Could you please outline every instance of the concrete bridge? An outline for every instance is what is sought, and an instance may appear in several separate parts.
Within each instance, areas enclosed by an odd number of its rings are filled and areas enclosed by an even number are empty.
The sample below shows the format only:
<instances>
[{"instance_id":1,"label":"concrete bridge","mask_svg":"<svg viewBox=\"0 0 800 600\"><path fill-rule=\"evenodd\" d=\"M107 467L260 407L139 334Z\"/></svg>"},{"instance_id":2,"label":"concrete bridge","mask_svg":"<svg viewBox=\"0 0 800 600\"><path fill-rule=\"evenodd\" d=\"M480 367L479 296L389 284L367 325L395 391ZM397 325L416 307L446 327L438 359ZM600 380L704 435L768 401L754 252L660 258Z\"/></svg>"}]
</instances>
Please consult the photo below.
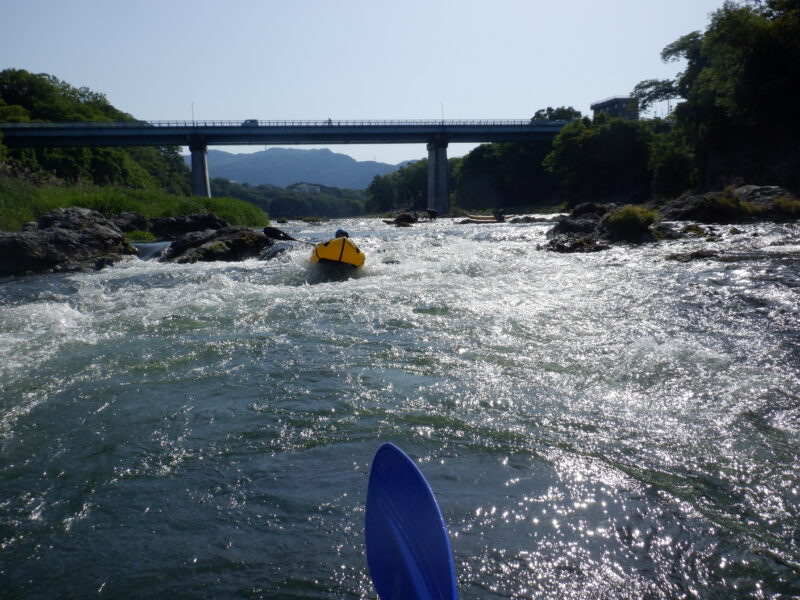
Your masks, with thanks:
<instances>
[{"instance_id":1,"label":"concrete bridge","mask_svg":"<svg viewBox=\"0 0 800 600\"><path fill-rule=\"evenodd\" d=\"M192 190L196 196L210 196L207 157L207 146L242 145L298 145L426 143L428 151L428 208L443 214L449 212L449 186L447 168L447 147L450 142L476 143L514 141L552 140L567 121L496 120L379 121L328 121L189 121L38 123L0 123L4 144L10 147L163 146L188 146L191 152Z\"/></svg>"}]
</instances>

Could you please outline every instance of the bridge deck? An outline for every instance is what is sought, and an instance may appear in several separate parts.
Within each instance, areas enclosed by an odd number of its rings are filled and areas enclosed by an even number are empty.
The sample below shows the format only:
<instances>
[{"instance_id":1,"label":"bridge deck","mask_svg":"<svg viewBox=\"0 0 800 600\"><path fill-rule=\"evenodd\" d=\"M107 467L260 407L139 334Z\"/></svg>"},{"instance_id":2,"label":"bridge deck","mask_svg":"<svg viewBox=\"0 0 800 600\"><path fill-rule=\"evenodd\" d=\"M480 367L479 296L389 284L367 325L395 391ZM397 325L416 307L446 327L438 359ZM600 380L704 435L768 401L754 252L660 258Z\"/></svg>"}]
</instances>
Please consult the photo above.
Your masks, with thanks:
<instances>
[{"instance_id":1,"label":"bridge deck","mask_svg":"<svg viewBox=\"0 0 800 600\"><path fill-rule=\"evenodd\" d=\"M554 138L566 121L496 120L399 121L249 121L166 121L50 123L0 123L4 143L9 146L30 147L69 146L99 146L240 145L417 143L522 141Z\"/></svg>"}]
</instances>

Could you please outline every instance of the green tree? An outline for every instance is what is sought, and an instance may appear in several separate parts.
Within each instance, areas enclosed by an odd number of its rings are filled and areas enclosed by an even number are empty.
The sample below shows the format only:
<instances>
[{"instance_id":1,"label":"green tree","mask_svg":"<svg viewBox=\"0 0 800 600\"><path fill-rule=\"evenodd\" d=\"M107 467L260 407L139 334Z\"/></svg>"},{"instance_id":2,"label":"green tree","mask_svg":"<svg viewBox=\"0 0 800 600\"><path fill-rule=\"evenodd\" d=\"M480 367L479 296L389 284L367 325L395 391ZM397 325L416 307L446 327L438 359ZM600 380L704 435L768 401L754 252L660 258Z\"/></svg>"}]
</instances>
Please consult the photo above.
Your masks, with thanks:
<instances>
[{"instance_id":1,"label":"green tree","mask_svg":"<svg viewBox=\"0 0 800 600\"><path fill-rule=\"evenodd\" d=\"M643 111L658 102L677 99L680 97L675 80L658 80L652 79L640 82L634 88L632 95L637 99L639 108Z\"/></svg>"},{"instance_id":2,"label":"green tree","mask_svg":"<svg viewBox=\"0 0 800 600\"><path fill-rule=\"evenodd\" d=\"M427 205L428 159L423 160L415 161L404 166L399 169L393 174L395 181L397 200L399 207L420 210L424 210Z\"/></svg>"},{"instance_id":3,"label":"green tree","mask_svg":"<svg viewBox=\"0 0 800 600\"><path fill-rule=\"evenodd\" d=\"M69 181L91 182L97 184L118 184L133 188L159 189L178 194L189 194L189 172L178 152L178 148L73 148L7 149L8 160L22 169L56 176ZM135 121L132 116L113 107L103 95L84 87L76 88L48 74L35 74L19 69L0 70L0 122L96 121Z\"/></svg>"},{"instance_id":4,"label":"green tree","mask_svg":"<svg viewBox=\"0 0 800 600\"><path fill-rule=\"evenodd\" d=\"M696 169L694 157L688 147L671 131L654 135L650 163L650 169L652 174L653 192L660 196L675 196L693 187L696 181Z\"/></svg>"},{"instance_id":5,"label":"green tree","mask_svg":"<svg viewBox=\"0 0 800 600\"><path fill-rule=\"evenodd\" d=\"M367 195L366 208L369 212L378 213L401 209L418 210L424 210L427 206L427 191L428 163L427 158L407 164L396 171L386 175L374 177L367 189Z\"/></svg>"},{"instance_id":6,"label":"green tree","mask_svg":"<svg viewBox=\"0 0 800 600\"><path fill-rule=\"evenodd\" d=\"M644 123L617 118L610 118L603 113L591 121L587 119L573 121L564 127L554 141L552 152L547 155L544 162L547 169L559 178L572 205L582 201L642 201L648 197L650 185L650 162L653 133Z\"/></svg>"},{"instance_id":7,"label":"green tree","mask_svg":"<svg viewBox=\"0 0 800 600\"><path fill-rule=\"evenodd\" d=\"M504 187L502 177L500 161L495 144L482 144L474 149L461 160L456 166L451 180L454 190L454 199L457 206L464 209L501 208L504 203Z\"/></svg>"},{"instance_id":8,"label":"green tree","mask_svg":"<svg viewBox=\"0 0 800 600\"><path fill-rule=\"evenodd\" d=\"M376 175L372 180L367 189L368 198L366 207L368 212L375 213L383 213L391 210L396 207L397 200L395 188L391 180L390 175Z\"/></svg>"},{"instance_id":9,"label":"green tree","mask_svg":"<svg viewBox=\"0 0 800 600\"><path fill-rule=\"evenodd\" d=\"M581 118L582 114L577 110L572 107L566 107L562 106L557 108L549 107L537 110L532 119L534 121L559 121L563 120L568 121Z\"/></svg>"},{"instance_id":10,"label":"green tree","mask_svg":"<svg viewBox=\"0 0 800 600\"><path fill-rule=\"evenodd\" d=\"M800 3L796 0L768 0L764 2L726 3L712 15L706 31L687 34L666 47L661 54L664 61L686 60L686 67L672 83L671 87L685 101L676 106L675 117L679 133L695 158L701 182L708 186L715 186L734 176L741 176L750 181L771 181L797 190L800 186L800 121L795 115L800 102ZM642 92L653 92L658 88L643 82L636 87ZM666 82L662 89L671 88Z\"/></svg>"}]
</instances>

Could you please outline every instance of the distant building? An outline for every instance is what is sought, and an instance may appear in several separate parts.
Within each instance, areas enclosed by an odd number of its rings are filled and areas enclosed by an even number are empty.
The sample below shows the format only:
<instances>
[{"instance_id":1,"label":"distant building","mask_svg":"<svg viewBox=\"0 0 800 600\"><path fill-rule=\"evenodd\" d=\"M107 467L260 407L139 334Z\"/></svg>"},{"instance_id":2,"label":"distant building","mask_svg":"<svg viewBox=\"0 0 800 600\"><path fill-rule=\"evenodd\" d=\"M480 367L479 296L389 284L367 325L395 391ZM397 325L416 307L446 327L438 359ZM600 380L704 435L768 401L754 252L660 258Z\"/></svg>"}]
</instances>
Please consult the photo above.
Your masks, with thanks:
<instances>
[{"instance_id":1,"label":"distant building","mask_svg":"<svg viewBox=\"0 0 800 600\"><path fill-rule=\"evenodd\" d=\"M590 106L595 117L600 113L605 113L609 116L614 117L618 117L631 120L639 120L638 100L636 98L627 96L620 96L606 99L595 103Z\"/></svg>"}]
</instances>

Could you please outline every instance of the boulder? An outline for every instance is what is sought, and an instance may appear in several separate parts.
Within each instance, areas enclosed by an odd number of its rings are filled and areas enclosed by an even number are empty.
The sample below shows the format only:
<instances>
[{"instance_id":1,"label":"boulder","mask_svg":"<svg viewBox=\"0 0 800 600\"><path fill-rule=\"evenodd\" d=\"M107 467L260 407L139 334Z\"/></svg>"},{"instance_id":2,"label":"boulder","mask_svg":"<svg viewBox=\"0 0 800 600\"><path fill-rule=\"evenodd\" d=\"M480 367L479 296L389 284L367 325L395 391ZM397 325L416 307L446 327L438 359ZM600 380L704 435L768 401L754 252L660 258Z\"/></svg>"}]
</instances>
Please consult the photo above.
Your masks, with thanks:
<instances>
[{"instance_id":1,"label":"boulder","mask_svg":"<svg viewBox=\"0 0 800 600\"><path fill-rule=\"evenodd\" d=\"M395 217L395 223L399 225L399 224L403 223L410 224L417 222L418 218L416 216L406 212L403 212Z\"/></svg>"},{"instance_id":2,"label":"boulder","mask_svg":"<svg viewBox=\"0 0 800 600\"><path fill-rule=\"evenodd\" d=\"M793 195L785 189L779 186L769 186L743 185L734 189L733 193L739 200L748 202L759 206L768 207L773 204L775 199L782 197L790 197Z\"/></svg>"},{"instance_id":3,"label":"boulder","mask_svg":"<svg viewBox=\"0 0 800 600\"><path fill-rule=\"evenodd\" d=\"M640 244L657 240L651 229L659 216L654 211L635 205L620 206L613 203L604 204L586 203L576 207L569 216L559 218L557 224L545 234L549 241L545 248L550 251L563 252L593 252L608 249L611 244L619 242Z\"/></svg>"},{"instance_id":4,"label":"boulder","mask_svg":"<svg viewBox=\"0 0 800 600\"><path fill-rule=\"evenodd\" d=\"M122 232L145 231L149 231L150 224L149 219L138 213L130 211L124 211L110 218L110 221L114 223Z\"/></svg>"},{"instance_id":5,"label":"boulder","mask_svg":"<svg viewBox=\"0 0 800 600\"><path fill-rule=\"evenodd\" d=\"M298 241L288 234L281 230L273 227L268 226L263 228L263 232L267 237L273 240L286 241Z\"/></svg>"},{"instance_id":6,"label":"boulder","mask_svg":"<svg viewBox=\"0 0 800 600\"><path fill-rule=\"evenodd\" d=\"M239 261L249 258L258 257L264 249L273 245L274 241L265 235L264 231L258 231L245 227L229 226L221 229L209 229L191 232L177 238L164 253L160 260L178 263L191 263L199 261Z\"/></svg>"},{"instance_id":7,"label":"boulder","mask_svg":"<svg viewBox=\"0 0 800 600\"><path fill-rule=\"evenodd\" d=\"M0 232L0 276L20 275L28 273L75 271L99 269L117 262L125 255L135 254L136 250L128 243L120 229L99 212L83 208L57 209L41 217L36 228L29 226L23 232Z\"/></svg>"},{"instance_id":8,"label":"boulder","mask_svg":"<svg viewBox=\"0 0 800 600\"><path fill-rule=\"evenodd\" d=\"M540 217L536 217L528 215L523 216L511 218L509 222L513 224L526 224L533 223L550 222L555 219L550 218Z\"/></svg>"},{"instance_id":9,"label":"boulder","mask_svg":"<svg viewBox=\"0 0 800 600\"><path fill-rule=\"evenodd\" d=\"M664 220L671 221L695 221L703 223L727 223L740 221L739 211L739 203L723 192L710 192L703 194L696 195L688 194L683 194L679 198L671 200L658 208Z\"/></svg>"},{"instance_id":10,"label":"boulder","mask_svg":"<svg viewBox=\"0 0 800 600\"><path fill-rule=\"evenodd\" d=\"M677 230L671 224L661 223L651 226L651 232L655 239L660 240L676 240L685 237L684 233Z\"/></svg>"},{"instance_id":11,"label":"boulder","mask_svg":"<svg viewBox=\"0 0 800 600\"><path fill-rule=\"evenodd\" d=\"M697 260L716 258L720 255L720 251L701 249L690 252L682 253L674 253L666 256L666 260L670 260L680 262L689 262Z\"/></svg>"},{"instance_id":12,"label":"boulder","mask_svg":"<svg viewBox=\"0 0 800 600\"><path fill-rule=\"evenodd\" d=\"M566 253L585 253L596 252L608 249L610 245L601 241L597 238L593 236L558 235L550 239L545 246L546 250L555 252Z\"/></svg>"},{"instance_id":13,"label":"boulder","mask_svg":"<svg viewBox=\"0 0 800 600\"><path fill-rule=\"evenodd\" d=\"M777 186L765 186L745 185L736 188L696 195L686 194L659 207L660 212L665 220L686 220L704 223L737 223L761 220L791 220L800 218L800 201L784 188Z\"/></svg>"},{"instance_id":14,"label":"boulder","mask_svg":"<svg viewBox=\"0 0 800 600\"><path fill-rule=\"evenodd\" d=\"M769 186L743 185L733 190L733 194L739 201L755 207L757 216L763 219L782 221L800 218L800 201L790 192L781 186Z\"/></svg>"},{"instance_id":15,"label":"boulder","mask_svg":"<svg viewBox=\"0 0 800 600\"><path fill-rule=\"evenodd\" d=\"M611 208L607 205L600 205L592 203L586 203L577 206L568 216L559 217L554 227L545 234L549 242L545 245L545 250L564 253L581 252L594 252L607 249L608 245L601 241L600 230L602 218Z\"/></svg>"},{"instance_id":16,"label":"boulder","mask_svg":"<svg viewBox=\"0 0 800 600\"><path fill-rule=\"evenodd\" d=\"M228 222L212 214L193 214L184 216L157 218L150 220L149 231L159 238L164 239L175 239L189 232L202 231L209 229L215 230L219 230L229 226Z\"/></svg>"},{"instance_id":17,"label":"boulder","mask_svg":"<svg viewBox=\"0 0 800 600\"><path fill-rule=\"evenodd\" d=\"M588 215L583 217L575 218L571 216L563 218L557 222L555 226L547 232L547 236L550 238L560 234L572 233L587 234L594 232L598 228L600 221L600 217L596 215Z\"/></svg>"}]
</instances>

